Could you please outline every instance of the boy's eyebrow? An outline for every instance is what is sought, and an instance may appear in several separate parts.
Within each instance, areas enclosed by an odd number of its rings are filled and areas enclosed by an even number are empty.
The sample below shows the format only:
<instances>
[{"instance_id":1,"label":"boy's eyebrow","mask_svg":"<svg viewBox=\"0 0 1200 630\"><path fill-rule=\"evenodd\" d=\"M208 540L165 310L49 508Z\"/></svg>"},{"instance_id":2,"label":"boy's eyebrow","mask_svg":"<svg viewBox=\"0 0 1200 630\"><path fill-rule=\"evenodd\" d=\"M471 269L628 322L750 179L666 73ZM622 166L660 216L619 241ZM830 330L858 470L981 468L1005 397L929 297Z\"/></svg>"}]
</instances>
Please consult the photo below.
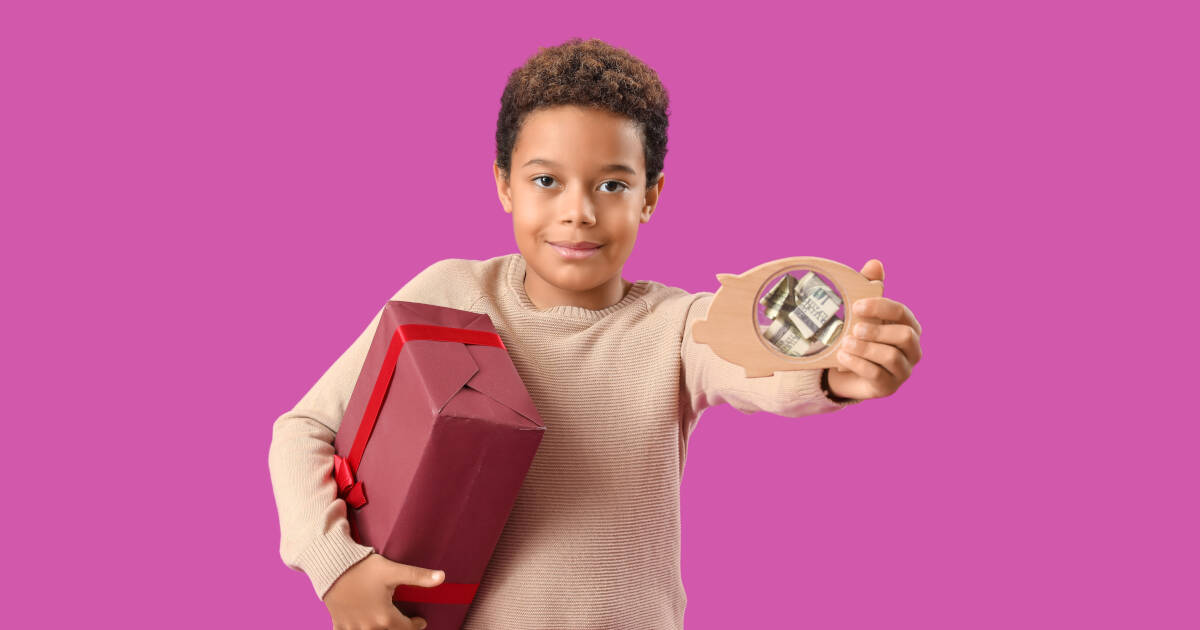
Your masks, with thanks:
<instances>
[{"instance_id":1,"label":"boy's eyebrow","mask_svg":"<svg viewBox=\"0 0 1200 630\"><path fill-rule=\"evenodd\" d=\"M618 163L613 163L603 167L601 172L616 171L624 172L632 175L637 175L636 170L624 164ZM560 164L550 160L539 158L534 158L525 163L523 167L533 164L541 164L547 166L556 167Z\"/></svg>"}]
</instances>

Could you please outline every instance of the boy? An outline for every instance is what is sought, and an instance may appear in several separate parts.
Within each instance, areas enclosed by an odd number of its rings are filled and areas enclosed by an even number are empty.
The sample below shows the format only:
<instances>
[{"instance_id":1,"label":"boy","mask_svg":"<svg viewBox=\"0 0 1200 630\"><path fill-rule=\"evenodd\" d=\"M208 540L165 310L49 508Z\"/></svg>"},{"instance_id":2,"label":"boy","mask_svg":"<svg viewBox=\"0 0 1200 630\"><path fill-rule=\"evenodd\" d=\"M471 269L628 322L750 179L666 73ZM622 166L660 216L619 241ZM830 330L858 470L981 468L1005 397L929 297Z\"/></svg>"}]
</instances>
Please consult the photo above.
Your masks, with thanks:
<instances>
[{"instance_id":1,"label":"boy","mask_svg":"<svg viewBox=\"0 0 1200 630\"><path fill-rule=\"evenodd\" d=\"M704 409L725 402L746 413L762 411L793 417L835 411L853 401L834 396L876 397L894 392L919 358L918 325L904 305L882 298L871 302L869 316L903 323L873 326L843 370L829 373L827 394L821 370L791 371L754 379L690 338L691 324L706 315L713 293L692 293L651 281L628 282L620 276L641 225L650 220L664 184L662 165L666 150L667 96L654 72L629 54L597 40L574 40L542 51L511 75L502 99L493 172L502 206L511 215L519 253L483 260L439 260L412 279L391 299L421 302L489 314L547 428L464 624L465 629L682 628L686 598L680 574L679 489L689 436ZM269 464L281 521L281 555L288 566L306 572L338 627L422 628L424 620L404 618L390 602L397 584L436 585L445 577L425 568L394 563L350 539L345 509L330 475L334 437L380 317L380 313L302 399L275 424ZM883 277L875 260L863 273Z\"/></svg>"}]
</instances>

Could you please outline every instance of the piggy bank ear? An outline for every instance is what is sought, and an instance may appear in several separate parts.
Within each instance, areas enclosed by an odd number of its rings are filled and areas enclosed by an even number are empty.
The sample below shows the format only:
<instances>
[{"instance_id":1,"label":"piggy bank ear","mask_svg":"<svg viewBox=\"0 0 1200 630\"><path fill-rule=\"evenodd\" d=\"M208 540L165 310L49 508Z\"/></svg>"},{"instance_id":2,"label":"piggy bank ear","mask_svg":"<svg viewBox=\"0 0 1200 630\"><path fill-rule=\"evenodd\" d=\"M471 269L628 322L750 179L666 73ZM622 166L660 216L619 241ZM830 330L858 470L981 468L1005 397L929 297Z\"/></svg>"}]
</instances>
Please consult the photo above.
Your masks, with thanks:
<instances>
[{"instance_id":1,"label":"piggy bank ear","mask_svg":"<svg viewBox=\"0 0 1200 630\"><path fill-rule=\"evenodd\" d=\"M724 284L728 281L733 279L736 277L734 274L724 273L720 273L715 276L720 283Z\"/></svg>"}]
</instances>

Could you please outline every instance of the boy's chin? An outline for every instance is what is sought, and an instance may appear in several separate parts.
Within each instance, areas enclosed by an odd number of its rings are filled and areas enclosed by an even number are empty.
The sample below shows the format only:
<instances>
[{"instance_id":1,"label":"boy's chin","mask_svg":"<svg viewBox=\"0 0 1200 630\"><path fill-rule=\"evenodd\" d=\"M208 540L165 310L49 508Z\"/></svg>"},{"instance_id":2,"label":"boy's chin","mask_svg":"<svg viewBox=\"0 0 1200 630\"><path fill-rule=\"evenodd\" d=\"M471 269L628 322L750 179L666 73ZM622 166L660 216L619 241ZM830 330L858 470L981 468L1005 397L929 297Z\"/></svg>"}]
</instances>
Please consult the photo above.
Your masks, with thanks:
<instances>
[{"instance_id":1,"label":"boy's chin","mask_svg":"<svg viewBox=\"0 0 1200 630\"><path fill-rule=\"evenodd\" d=\"M607 279L605 270L599 266L589 269L582 269L573 263L553 262L543 276L547 281L561 289L572 291L587 291L602 285Z\"/></svg>"},{"instance_id":2,"label":"boy's chin","mask_svg":"<svg viewBox=\"0 0 1200 630\"><path fill-rule=\"evenodd\" d=\"M575 262L556 259L554 256L543 256L533 265L534 269L543 280L561 290L575 292L585 292L601 286L618 272L608 270L607 266L598 261Z\"/></svg>"}]
</instances>

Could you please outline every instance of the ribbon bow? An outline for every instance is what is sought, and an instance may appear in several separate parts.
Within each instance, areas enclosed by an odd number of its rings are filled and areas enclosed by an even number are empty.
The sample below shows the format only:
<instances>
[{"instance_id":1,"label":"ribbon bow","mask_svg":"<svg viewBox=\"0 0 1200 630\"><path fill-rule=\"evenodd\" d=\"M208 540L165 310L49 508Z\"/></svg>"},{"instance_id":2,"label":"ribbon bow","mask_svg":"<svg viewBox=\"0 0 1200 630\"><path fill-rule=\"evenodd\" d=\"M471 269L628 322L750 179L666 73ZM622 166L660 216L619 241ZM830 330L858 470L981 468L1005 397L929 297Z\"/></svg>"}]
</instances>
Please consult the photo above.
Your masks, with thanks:
<instances>
[{"instance_id":1,"label":"ribbon bow","mask_svg":"<svg viewBox=\"0 0 1200 630\"><path fill-rule=\"evenodd\" d=\"M338 487L338 497L342 499L349 505L355 508L360 508L366 504L365 484L355 479L355 474L346 459L334 453L334 469L333 474Z\"/></svg>"}]
</instances>

